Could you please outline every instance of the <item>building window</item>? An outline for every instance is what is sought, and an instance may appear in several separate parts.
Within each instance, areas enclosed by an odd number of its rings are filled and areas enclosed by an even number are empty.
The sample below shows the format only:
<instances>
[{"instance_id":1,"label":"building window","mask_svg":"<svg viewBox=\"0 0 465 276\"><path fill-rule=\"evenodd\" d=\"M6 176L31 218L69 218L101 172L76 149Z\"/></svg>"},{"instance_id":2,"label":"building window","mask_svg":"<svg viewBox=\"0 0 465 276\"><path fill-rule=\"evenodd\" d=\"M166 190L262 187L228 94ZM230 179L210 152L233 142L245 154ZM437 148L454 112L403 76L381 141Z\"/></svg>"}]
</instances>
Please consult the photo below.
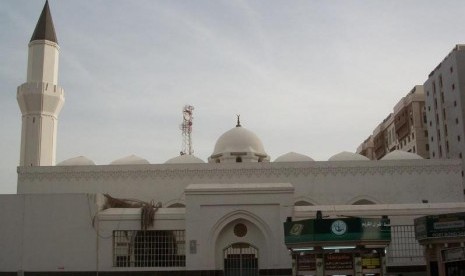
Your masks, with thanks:
<instances>
[{"instance_id":1,"label":"building window","mask_svg":"<svg viewBox=\"0 0 465 276\"><path fill-rule=\"evenodd\" d=\"M426 151L429 151L429 144L426 144Z\"/></svg>"},{"instance_id":2,"label":"building window","mask_svg":"<svg viewBox=\"0 0 465 276\"><path fill-rule=\"evenodd\" d=\"M453 67L451 65L450 69L450 73L453 73Z\"/></svg>"},{"instance_id":3,"label":"building window","mask_svg":"<svg viewBox=\"0 0 465 276\"><path fill-rule=\"evenodd\" d=\"M185 267L185 230L149 230L145 231L127 230L115 230L113 233L113 266L118 267Z\"/></svg>"},{"instance_id":4,"label":"building window","mask_svg":"<svg viewBox=\"0 0 465 276\"><path fill-rule=\"evenodd\" d=\"M457 101L455 99L454 101L454 107L458 106L457 105Z\"/></svg>"},{"instance_id":5,"label":"building window","mask_svg":"<svg viewBox=\"0 0 465 276\"><path fill-rule=\"evenodd\" d=\"M428 135L428 131L426 129L424 132L424 137L427 137Z\"/></svg>"},{"instance_id":6,"label":"building window","mask_svg":"<svg viewBox=\"0 0 465 276\"><path fill-rule=\"evenodd\" d=\"M240 157L236 157L236 163L241 163L242 162L242 158Z\"/></svg>"},{"instance_id":7,"label":"building window","mask_svg":"<svg viewBox=\"0 0 465 276\"><path fill-rule=\"evenodd\" d=\"M432 110L431 109L429 105L428 107L428 111Z\"/></svg>"},{"instance_id":8,"label":"building window","mask_svg":"<svg viewBox=\"0 0 465 276\"><path fill-rule=\"evenodd\" d=\"M431 122L430 120L429 125L432 126L432 121Z\"/></svg>"},{"instance_id":9,"label":"building window","mask_svg":"<svg viewBox=\"0 0 465 276\"><path fill-rule=\"evenodd\" d=\"M416 149L414 145L413 148L413 152L416 153Z\"/></svg>"},{"instance_id":10,"label":"building window","mask_svg":"<svg viewBox=\"0 0 465 276\"><path fill-rule=\"evenodd\" d=\"M424 258L423 248L415 239L415 229L413 225L392 225L391 228L391 241L387 250L387 263L394 265L400 265L411 262L422 262Z\"/></svg>"},{"instance_id":11,"label":"building window","mask_svg":"<svg viewBox=\"0 0 465 276\"><path fill-rule=\"evenodd\" d=\"M446 112L444 107L443 110L443 120L446 120Z\"/></svg>"},{"instance_id":12,"label":"building window","mask_svg":"<svg viewBox=\"0 0 465 276\"><path fill-rule=\"evenodd\" d=\"M439 78L439 87L442 88L443 86L443 82L442 75L440 75Z\"/></svg>"},{"instance_id":13,"label":"building window","mask_svg":"<svg viewBox=\"0 0 465 276\"><path fill-rule=\"evenodd\" d=\"M427 91L427 96L429 96L429 91Z\"/></svg>"},{"instance_id":14,"label":"building window","mask_svg":"<svg viewBox=\"0 0 465 276\"><path fill-rule=\"evenodd\" d=\"M446 152L449 153L449 144L447 140L446 143Z\"/></svg>"},{"instance_id":15,"label":"building window","mask_svg":"<svg viewBox=\"0 0 465 276\"><path fill-rule=\"evenodd\" d=\"M461 141L461 138L459 134L457 137L458 142L459 141Z\"/></svg>"},{"instance_id":16,"label":"building window","mask_svg":"<svg viewBox=\"0 0 465 276\"><path fill-rule=\"evenodd\" d=\"M462 153L459 153L459 158L462 159Z\"/></svg>"},{"instance_id":17,"label":"building window","mask_svg":"<svg viewBox=\"0 0 465 276\"><path fill-rule=\"evenodd\" d=\"M444 124L444 129L445 135L447 138L448 134L448 129L447 124Z\"/></svg>"},{"instance_id":18,"label":"building window","mask_svg":"<svg viewBox=\"0 0 465 276\"><path fill-rule=\"evenodd\" d=\"M433 158L435 157L435 153L434 150L432 154Z\"/></svg>"},{"instance_id":19,"label":"building window","mask_svg":"<svg viewBox=\"0 0 465 276\"><path fill-rule=\"evenodd\" d=\"M457 117L455 121L456 121L456 124L459 124L459 121Z\"/></svg>"},{"instance_id":20,"label":"building window","mask_svg":"<svg viewBox=\"0 0 465 276\"><path fill-rule=\"evenodd\" d=\"M431 136L431 140L433 143L434 139L433 136Z\"/></svg>"}]
</instances>

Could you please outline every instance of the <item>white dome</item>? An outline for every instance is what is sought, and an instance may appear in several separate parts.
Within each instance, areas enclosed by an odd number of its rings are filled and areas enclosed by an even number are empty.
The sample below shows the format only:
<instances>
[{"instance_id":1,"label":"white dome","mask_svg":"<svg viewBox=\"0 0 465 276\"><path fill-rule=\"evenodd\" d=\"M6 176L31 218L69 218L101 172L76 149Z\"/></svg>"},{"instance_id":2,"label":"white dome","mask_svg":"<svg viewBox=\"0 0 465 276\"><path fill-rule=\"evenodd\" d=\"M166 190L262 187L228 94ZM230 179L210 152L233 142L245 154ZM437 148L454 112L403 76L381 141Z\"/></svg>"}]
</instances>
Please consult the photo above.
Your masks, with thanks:
<instances>
[{"instance_id":1,"label":"white dome","mask_svg":"<svg viewBox=\"0 0 465 276\"><path fill-rule=\"evenodd\" d=\"M381 160L400 160L419 159L423 159L422 157L414 153L412 153L400 150L395 150L385 155Z\"/></svg>"},{"instance_id":2,"label":"white dome","mask_svg":"<svg viewBox=\"0 0 465 276\"><path fill-rule=\"evenodd\" d=\"M347 152L348 151L344 151L330 157L328 160L329 161L369 161L370 159L365 156L361 155L357 153Z\"/></svg>"},{"instance_id":3,"label":"white dome","mask_svg":"<svg viewBox=\"0 0 465 276\"><path fill-rule=\"evenodd\" d=\"M150 164L147 160L138 156L134 155L130 155L113 161L109 164L112 165L120 165L145 164Z\"/></svg>"},{"instance_id":4,"label":"white dome","mask_svg":"<svg viewBox=\"0 0 465 276\"><path fill-rule=\"evenodd\" d=\"M250 152L262 155L267 156L262 143L260 139L252 132L240 126L238 126L222 134L217 141L212 156L223 153L230 152Z\"/></svg>"},{"instance_id":5,"label":"white dome","mask_svg":"<svg viewBox=\"0 0 465 276\"><path fill-rule=\"evenodd\" d=\"M301 154L294 152L291 152L284 154L275 159L274 162L299 162L314 161L312 158L306 155Z\"/></svg>"},{"instance_id":6,"label":"white dome","mask_svg":"<svg viewBox=\"0 0 465 276\"><path fill-rule=\"evenodd\" d=\"M95 165L95 163L91 160L88 158L84 156L79 156L77 157L71 158L63 161L57 164L57 166L84 166Z\"/></svg>"},{"instance_id":7,"label":"white dome","mask_svg":"<svg viewBox=\"0 0 465 276\"><path fill-rule=\"evenodd\" d=\"M198 163L205 163L203 160L193 155L189 155L187 154L185 155L181 155L170 159L165 162L165 164L181 164Z\"/></svg>"}]
</instances>

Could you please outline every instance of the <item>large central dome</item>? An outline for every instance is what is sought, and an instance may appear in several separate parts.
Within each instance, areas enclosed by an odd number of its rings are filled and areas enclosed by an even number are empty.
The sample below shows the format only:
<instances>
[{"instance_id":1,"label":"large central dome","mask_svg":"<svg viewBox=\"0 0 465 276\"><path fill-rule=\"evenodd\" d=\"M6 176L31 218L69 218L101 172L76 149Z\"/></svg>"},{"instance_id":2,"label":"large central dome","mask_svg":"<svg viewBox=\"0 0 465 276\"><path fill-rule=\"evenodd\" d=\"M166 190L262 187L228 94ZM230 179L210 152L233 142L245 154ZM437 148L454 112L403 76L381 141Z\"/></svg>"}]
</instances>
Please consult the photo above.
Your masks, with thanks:
<instances>
[{"instance_id":1,"label":"large central dome","mask_svg":"<svg viewBox=\"0 0 465 276\"><path fill-rule=\"evenodd\" d=\"M220 136L215 145L214 151L209 160L210 163L219 163L226 162L230 163L239 162L260 162L269 161L269 157L265 151L261 140L252 132L242 127L239 122L236 127L226 132Z\"/></svg>"}]
</instances>

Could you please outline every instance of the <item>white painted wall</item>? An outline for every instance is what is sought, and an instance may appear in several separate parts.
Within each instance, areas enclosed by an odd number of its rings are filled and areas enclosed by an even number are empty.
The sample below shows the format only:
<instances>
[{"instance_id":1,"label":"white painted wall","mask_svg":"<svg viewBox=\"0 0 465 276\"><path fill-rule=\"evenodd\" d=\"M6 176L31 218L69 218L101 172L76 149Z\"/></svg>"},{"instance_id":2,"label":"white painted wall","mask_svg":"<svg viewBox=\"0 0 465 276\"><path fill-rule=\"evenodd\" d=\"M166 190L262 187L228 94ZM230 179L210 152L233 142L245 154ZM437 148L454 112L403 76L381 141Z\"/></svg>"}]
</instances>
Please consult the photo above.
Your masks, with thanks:
<instances>
[{"instance_id":1,"label":"white painted wall","mask_svg":"<svg viewBox=\"0 0 465 276\"><path fill-rule=\"evenodd\" d=\"M348 161L301 162L289 163L208 164L115 165L95 166L18 167L18 193L108 193L115 197L134 198L149 201L153 199L162 203L183 201L185 188L190 184L227 183L291 183L295 189L294 199L311 201L314 205L351 204L359 199L367 198L379 204L412 203L419 203L426 199L430 202L455 202L464 200L461 182L461 164L459 160L449 160L437 159L433 160Z\"/></svg>"},{"instance_id":2,"label":"white painted wall","mask_svg":"<svg viewBox=\"0 0 465 276\"><path fill-rule=\"evenodd\" d=\"M53 194L51 195L0 195L0 219L1 223L0 232L0 248L4 249L0 254L0 271L89 271L96 271L96 233L92 226L92 214L96 212L95 195L79 194Z\"/></svg>"}]
</instances>

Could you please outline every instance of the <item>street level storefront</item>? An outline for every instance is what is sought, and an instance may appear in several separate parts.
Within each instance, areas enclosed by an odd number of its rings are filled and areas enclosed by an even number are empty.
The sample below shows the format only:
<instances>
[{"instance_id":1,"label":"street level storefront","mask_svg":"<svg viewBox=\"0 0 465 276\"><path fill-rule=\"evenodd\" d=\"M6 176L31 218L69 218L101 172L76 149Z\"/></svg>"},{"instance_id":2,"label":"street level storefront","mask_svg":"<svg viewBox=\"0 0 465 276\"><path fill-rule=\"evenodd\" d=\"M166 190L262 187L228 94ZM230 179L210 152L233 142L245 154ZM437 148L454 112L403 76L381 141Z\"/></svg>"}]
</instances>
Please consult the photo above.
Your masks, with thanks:
<instances>
[{"instance_id":1,"label":"street level storefront","mask_svg":"<svg viewBox=\"0 0 465 276\"><path fill-rule=\"evenodd\" d=\"M419 243L424 246L428 275L450 276L465 275L465 213L453 213L427 216L415 219L415 236Z\"/></svg>"},{"instance_id":2,"label":"street level storefront","mask_svg":"<svg viewBox=\"0 0 465 276\"><path fill-rule=\"evenodd\" d=\"M311 219L296 221L288 221L284 223L285 237L286 246L291 252L293 260L293 275L313 275L317 276L340 275L386 275L385 258L385 248L389 245L391 238L390 220L386 217L382 218L351 218L329 219Z\"/></svg>"}]
</instances>

